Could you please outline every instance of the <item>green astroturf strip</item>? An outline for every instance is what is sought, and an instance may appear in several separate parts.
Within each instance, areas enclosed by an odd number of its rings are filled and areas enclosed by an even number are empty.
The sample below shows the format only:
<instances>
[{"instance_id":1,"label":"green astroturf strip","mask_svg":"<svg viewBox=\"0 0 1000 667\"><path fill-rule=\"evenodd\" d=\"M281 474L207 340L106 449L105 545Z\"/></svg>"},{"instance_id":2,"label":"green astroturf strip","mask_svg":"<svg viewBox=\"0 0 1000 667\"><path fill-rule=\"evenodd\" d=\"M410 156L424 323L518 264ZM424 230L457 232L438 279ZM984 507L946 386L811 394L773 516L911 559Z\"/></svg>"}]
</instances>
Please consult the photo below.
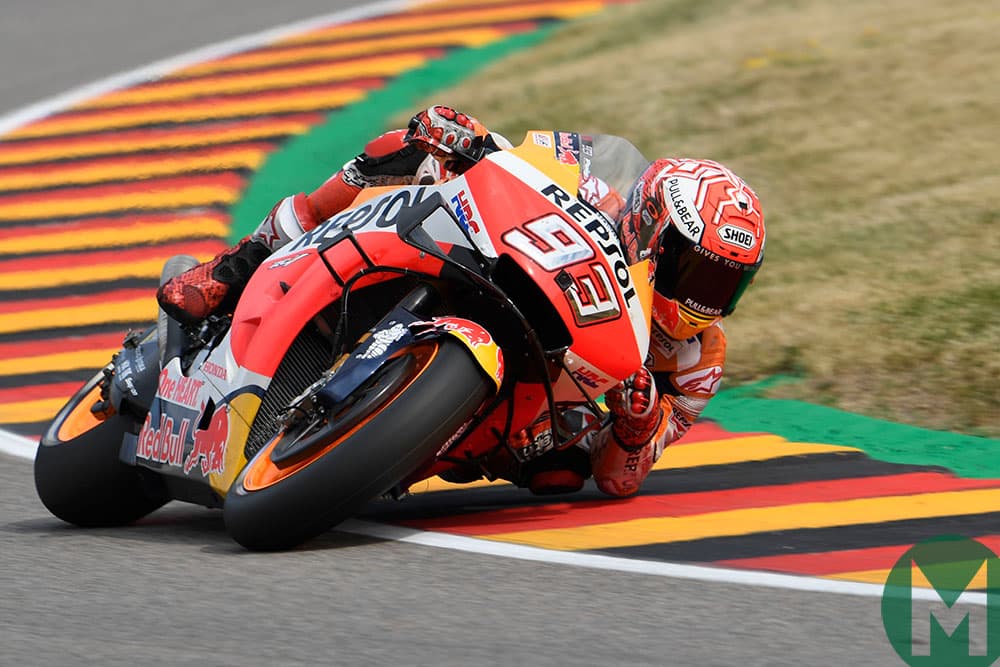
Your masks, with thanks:
<instances>
[{"instance_id":1,"label":"green astroturf strip","mask_svg":"<svg viewBox=\"0 0 1000 667\"><path fill-rule=\"evenodd\" d=\"M752 431L773 433L792 441L825 443L857 447L872 457L888 462L943 466L964 477L983 478L1000 478L1000 440L924 429L862 416L827 407L789 400L766 399L757 397L768 385L784 379L775 378L757 384L721 391L709 404L702 415L716 421L727 430L741 432Z\"/></svg>"}]
</instances>

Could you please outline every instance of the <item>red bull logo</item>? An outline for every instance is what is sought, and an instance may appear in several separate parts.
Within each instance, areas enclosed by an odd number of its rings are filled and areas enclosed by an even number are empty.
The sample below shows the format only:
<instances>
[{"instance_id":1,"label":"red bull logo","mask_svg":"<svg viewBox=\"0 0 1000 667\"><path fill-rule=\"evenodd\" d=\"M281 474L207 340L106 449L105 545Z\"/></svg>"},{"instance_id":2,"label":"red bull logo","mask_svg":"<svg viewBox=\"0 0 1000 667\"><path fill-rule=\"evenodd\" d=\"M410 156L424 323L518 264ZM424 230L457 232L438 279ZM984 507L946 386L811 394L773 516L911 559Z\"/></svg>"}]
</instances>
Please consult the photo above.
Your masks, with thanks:
<instances>
[{"instance_id":1,"label":"red bull logo","mask_svg":"<svg viewBox=\"0 0 1000 667\"><path fill-rule=\"evenodd\" d=\"M487 375L493 379L498 387L502 384L504 369L504 362L502 350L493 340L488 331L474 322L459 318L445 317L433 318L433 325L440 330L450 333L460 339L469 349Z\"/></svg>"},{"instance_id":2,"label":"red bull logo","mask_svg":"<svg viewBox=\"0 0 1000 667\"><path fill-rule=\"evenodd\" d=\"M579 164L577 156L578 150L578 145L575 137L572 133L558 132L557 159L564 164L574 166Z\"/></svg>"},{"instance_id":3,"label":"red bull logo","mask_svg":"<svg viewBox=\"0 0 1000 667\"><path fill-rule=\"evenodd\" d=\"M478 347L484 345L488 345L492 343L492 338L488 332L483 328L475 325L467 320L447 317L434 318L435 325L446 331L457 334L461 337L472 347Z\"/></svg>"},{"instance_id":4,"label":"red bull logo","mask_svg":"<svg viewBox=\"0 0 1000 667\"><path fill-rule=\"evenodd\" d=\"M183 467L185 474L189 474L198 465L204 477L212 473L220 474L224 472L224 457L229 428L228 414L225 408L220 408L213 416L208 429L194 431L194 446L184 462Z\"/></svg>"},{"instance_id":5,"label":"red bull logo","mask_svg":"<svg viewBox=\"0 0 1000 667\"><path fill-rule=\"evenodd\" d=\"M151 415L147 414L138 438L136 457L145 460L180 467L183 456L184 442L191 424L190 420L182 418L179 433L174 433L174 421L171 417L161 416L158 427L153 428Z\"/></svg>"},{"instance_id":6,"label":"red bull logo","mask_svg":"<svg viewBox=\"0 0 1000 667\"><path fill-rule=\"evenodd\" d=\"M498 386L502 383L505 370L505 364L501 348L497 345L496 352L496 369L494 373L494 378Z\"/></svg>"}]
</instances>

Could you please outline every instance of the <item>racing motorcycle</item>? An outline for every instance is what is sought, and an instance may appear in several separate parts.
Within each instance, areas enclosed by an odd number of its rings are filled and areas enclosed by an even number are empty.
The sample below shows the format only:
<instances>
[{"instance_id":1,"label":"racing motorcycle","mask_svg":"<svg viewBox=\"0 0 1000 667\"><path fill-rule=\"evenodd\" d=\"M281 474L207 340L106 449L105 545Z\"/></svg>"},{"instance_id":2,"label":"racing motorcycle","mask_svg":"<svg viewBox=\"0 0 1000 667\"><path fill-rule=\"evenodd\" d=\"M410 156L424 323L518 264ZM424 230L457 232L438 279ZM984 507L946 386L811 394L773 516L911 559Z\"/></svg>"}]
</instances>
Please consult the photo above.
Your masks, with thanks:
<instances>
[{"instance_id":1,"label":"racing motorcycle","mask_svg":"<svg viewBox=\"0 0 1000 667\"><path fill-rule=\"evenodd\" d=\"M624 138L532 130L519 147L486 155L460 177L433 185L365 189L349 208L271 255L253 275L232 314L208 317L195 331L162 314L156 327L128 333L119 352L61 408L41 439L34 467L37 493L54 516L81 527L128 524L174 499L222 509L227 532L249 550L287 549L324 532L381 496L402 497L415 482L435 476L469 479L494 476L486 462L503 449L511 453L510 436L547 414L556 416L547 450L572 446L582 435L557 417L573 406L594 416L583 430L602 428L609 418L595 400L641 365L648 351L651 298L648 261L629 264L611 219L577 196L580 187L613 187L623 192L648 163ZM190 266L194 258L180 258L165 267L163 280Z\"/></svg>"}]
</instances>

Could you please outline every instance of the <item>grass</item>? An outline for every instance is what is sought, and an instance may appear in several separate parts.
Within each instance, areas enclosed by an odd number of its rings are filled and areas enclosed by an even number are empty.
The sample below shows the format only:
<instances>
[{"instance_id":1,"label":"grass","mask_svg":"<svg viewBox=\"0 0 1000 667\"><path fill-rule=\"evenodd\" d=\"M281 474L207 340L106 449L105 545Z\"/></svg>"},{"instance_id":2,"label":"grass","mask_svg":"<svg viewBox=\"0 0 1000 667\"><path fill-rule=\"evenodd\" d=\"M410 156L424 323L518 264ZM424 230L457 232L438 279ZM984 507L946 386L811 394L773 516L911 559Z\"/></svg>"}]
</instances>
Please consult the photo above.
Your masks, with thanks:
<instances>
[{"instance_id":1,"label":"grass","mask_svg":"<svg viewBox=\"0 0 1000 667\"><path fill-rule=\"evenodd\" d=\"M477 78L427 101L448 103L475 115L492 128L518 140L531 127L617 133L632 139L647 156L689 156L719 159L741 174L762 197L768 228L767 259L757 281L727 324L729 387L783 372L800 376L799 382L777 384L768 395L804 400L925 427L1000 437L1000 131L1000 13L993 2L920 0L743 0L648 0L565 26L546 44L497 64Z\"/></svg>"}]
</instances>

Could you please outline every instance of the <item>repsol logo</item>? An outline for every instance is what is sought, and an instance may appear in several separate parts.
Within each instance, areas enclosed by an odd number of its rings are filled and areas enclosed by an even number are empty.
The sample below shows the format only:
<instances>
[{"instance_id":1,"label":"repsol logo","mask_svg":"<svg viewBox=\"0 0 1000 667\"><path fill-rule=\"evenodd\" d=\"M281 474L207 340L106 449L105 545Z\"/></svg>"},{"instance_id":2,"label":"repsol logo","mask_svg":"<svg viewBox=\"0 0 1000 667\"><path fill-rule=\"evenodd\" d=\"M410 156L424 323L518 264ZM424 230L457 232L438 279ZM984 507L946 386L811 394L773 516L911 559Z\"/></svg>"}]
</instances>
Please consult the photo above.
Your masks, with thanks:
<instances>
[{"instance_id":1,"label":"repsol logo","mask_svg":"<svg viewBox=\"0 0 1000 667\"><path fill-rule=\"evenodd\" d=\"M617 235L606 218L601 213L591 206L574 197L553 183L545 187L541 192L575 220L582 225L607 256L627 304L631 306L636 295L627 263L624 257Z\"/></svg>"},{"instance_id":2,"label":"repsol logo","mask_svg":"<svg viewBox=\"0 0 1000 667\"><path fill-rule=\"evenodd\" d=\"M305 247L315 246L336 237L344 228L356 231L371 226L382 229L395 226L400 213L406 208L419 204L428 197L426 186L404 189L365 203L355 209L351 209L335 216L313 230L304 234L287 247L286 254Z\"/></svg>"},{"instance_id":3,"label":"repsol logo","mask_svg":"<svg viewBox=\"0 0 1000 667\"><path fill-rule=\"evenodd\" d=\"M749 250L753 249L756 244L756 240L753 234L748 231L732 225L723 225L719 230L720 239L725 243L733 245Z\"/></svg>"}]
</instances>

